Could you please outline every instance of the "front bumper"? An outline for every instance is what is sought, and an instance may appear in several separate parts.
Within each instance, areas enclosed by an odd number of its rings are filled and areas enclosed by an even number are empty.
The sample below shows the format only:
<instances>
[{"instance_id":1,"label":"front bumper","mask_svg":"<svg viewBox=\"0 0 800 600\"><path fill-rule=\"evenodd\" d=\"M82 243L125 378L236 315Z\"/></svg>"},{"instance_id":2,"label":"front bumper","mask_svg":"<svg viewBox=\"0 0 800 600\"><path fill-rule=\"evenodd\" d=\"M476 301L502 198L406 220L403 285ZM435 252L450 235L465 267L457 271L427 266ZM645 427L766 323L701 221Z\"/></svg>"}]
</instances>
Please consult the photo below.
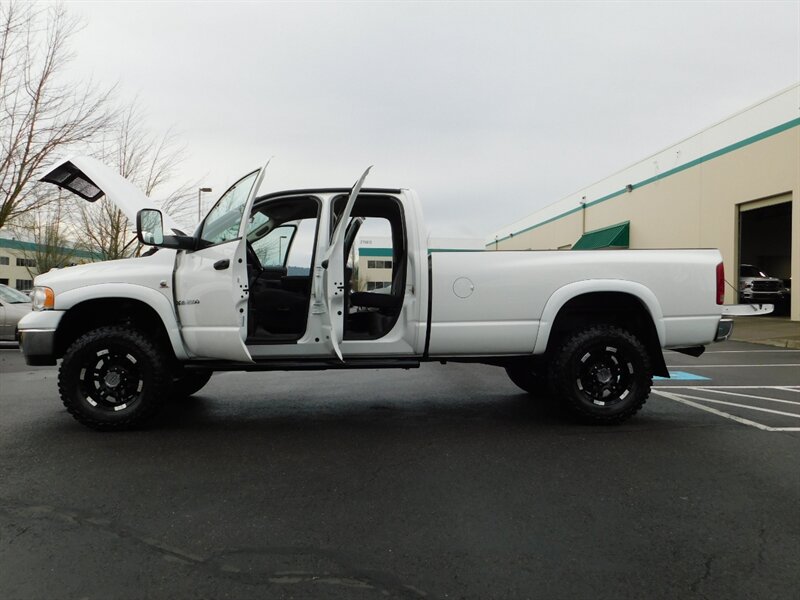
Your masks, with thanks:
<instances>
[{"instance_id":1,"label":"front bumper","mask_svg":"<svg viewBox=\"0 0 800 600\"><path fill-rule=\"evenodd\" d=\"M55 329L28 329L19 332L19 347L25 358L27 364L33 366L47 366L56 364L55 349Z\"/></svg>"},{"instance_id":2,"label":"front bumper","mask_svg":"<svg viewBox=\"0 0 800 600\"><path fill-rule=\"evenodd\" d=\"M734 323L733 319L722 317L719 322L714 342L724 341L728 339L732 333L733 329Z\"/></svg>"},{"instance_id":3,"label":"front bumper","mask_svg":"<svg viewBox=\"0 0 800 600\"><path fill-rule=\"evenodd\" d=\"M785 292L770 292L746 291L741 293L741 300L749 302L761 301L772 302L781 302L788 298L788 294Z\"/></svg>"},{"instance_id":4,"label":"front bumper","mask_svg":"<svg viewBox=\"0 0 800 600\"><path fill-rule=\"evenodd\" d=\"M32 366L47 366L56 364L55 338L57 328L64 313L60 311L32 311L21 319L18 325L19 343L20 350L24 355L26 363Z\"/></svg>"}]
</instances>

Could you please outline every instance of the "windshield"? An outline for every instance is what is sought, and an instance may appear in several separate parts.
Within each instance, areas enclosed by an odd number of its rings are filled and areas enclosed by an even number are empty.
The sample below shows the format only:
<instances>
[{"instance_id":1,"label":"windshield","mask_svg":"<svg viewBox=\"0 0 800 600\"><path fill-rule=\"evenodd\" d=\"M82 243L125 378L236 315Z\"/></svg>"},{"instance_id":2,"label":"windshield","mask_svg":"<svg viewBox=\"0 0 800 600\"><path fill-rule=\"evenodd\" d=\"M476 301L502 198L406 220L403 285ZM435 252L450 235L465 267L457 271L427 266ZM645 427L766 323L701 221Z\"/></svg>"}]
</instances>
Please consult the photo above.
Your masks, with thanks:
<instances>
[{"instance_id":1,"label":"windshield","mask_svg":"<svg viewBox=\"0 0 800 600\"><path fill-rule=\"evenodd\" d=\"M10 304L16 304L29 303L30 299L27 295L19 291L4 285L0 283L0 300Z\"/></svg>"},{"instance_id":2,"label":"windshield","mask_svg":"<svg viewBox=\"0 0 800 600\"><path fill-rule=\"evenodd\" d=\"M245 206L260 171L256 170L242 178L226 191L209 213L204 221L200 235L201 240L210 244L218 244L237 238Z\"/></svg>"},{"instance_id":3,"label":"windshield","mask_svg":"<svg viewBox=\"0 0 800 600\"><path fill-rule=\"evenodd\" d=\"M768 278L768 275L767 275L756 267L751 265L741 265L740 270L740 277Z\"/></svg>"}]
</instances>

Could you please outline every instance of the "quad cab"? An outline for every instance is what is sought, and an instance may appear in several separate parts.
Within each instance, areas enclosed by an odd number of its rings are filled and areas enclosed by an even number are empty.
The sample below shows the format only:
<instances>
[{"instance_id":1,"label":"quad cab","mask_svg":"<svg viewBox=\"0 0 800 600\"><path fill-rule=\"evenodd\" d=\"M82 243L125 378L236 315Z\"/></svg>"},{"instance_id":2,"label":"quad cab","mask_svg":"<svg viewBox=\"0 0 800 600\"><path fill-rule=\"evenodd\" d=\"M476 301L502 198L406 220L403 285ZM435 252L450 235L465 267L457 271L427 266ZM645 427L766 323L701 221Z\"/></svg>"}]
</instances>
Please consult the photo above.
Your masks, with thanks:
<instances>
[{"instance_id":1,"label":"quad cab","mask_svg":"<svg viewBox=\"0 0 800 600\"><path fill-rule=\"evenodd\" d=\"M58 164L43 179L93 202L106 194L136 225L140 243L152 248L139 257L54 270L35 278L34 310L20 321L21 348L29 365L59 364L59 390L63 403L74 417L89 427L111 430L140 425L171 397L199 392L215 371L246 371L417 367L423 361L479 362L504 368L513 382L534 397L553 396L575 414L593 422L616 423L633 416L647 400L653 375L669 376L661 350L669 347L697 356L708 343L728 337L733 322L723 315L724 274L718 250L430 252L420 202L412 190L364 187L369 168L350 187L296 190L258 195L267 166L244 175L220 197L192 235L187 235L136 188L102 164L83 156ZM379 292L362 289L353 255L359 233L380 230L391 240L391 283Z\"/></svg>"}]
</instances>

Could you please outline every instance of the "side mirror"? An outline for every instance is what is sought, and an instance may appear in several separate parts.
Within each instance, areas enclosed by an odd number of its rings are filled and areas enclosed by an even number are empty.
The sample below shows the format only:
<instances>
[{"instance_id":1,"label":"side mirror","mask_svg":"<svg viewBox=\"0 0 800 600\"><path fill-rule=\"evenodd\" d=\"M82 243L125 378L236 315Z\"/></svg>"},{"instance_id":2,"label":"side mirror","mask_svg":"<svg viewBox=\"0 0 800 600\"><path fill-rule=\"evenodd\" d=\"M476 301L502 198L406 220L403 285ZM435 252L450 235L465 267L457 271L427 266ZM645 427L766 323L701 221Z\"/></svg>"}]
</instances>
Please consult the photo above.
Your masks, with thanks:
<instances>
[{"instance_id":1,"label":"side mirror","mask_svg":"<svg viewBox=\"0 0 800 600\"><path fill-rule=\"evenodd\" d=\"M140 210L137 214L137 238L142 244L159 247L191 250L195 249L195 240L192 236L178 235L169 235L165 236L163 230L163 218L160 210L147 208Z\"/></svg>"},{"instance_id":2,"label":"side mirror","mask_svg":"<svg viewBox=\"0 0 800 600\"><path fill-rule=\"evenodd\" d=\"M162 245L164 241L162 213L157 209L141 209L137 214L137 235L138 239L142 244L154 246Z\"/></svg>"}]
</instances>

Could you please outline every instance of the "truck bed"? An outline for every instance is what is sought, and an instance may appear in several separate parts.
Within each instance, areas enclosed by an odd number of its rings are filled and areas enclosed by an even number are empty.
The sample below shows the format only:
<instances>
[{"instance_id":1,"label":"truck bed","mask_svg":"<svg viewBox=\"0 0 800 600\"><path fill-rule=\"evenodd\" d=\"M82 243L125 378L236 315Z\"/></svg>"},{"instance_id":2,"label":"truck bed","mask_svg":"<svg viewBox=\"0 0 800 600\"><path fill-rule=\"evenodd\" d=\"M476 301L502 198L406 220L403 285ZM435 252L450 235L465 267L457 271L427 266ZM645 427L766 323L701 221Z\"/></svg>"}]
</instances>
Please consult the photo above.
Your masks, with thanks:
<instances>
[{"instance_id":1,"label":"truck bed","mask_svg":"<svg viewBox=\"0 0 800 600\"><path fill-rule=\"evenodd\" d=\"M718 250L593 250L589 251L536 251L434 252L431 256L432 280L430 356L456 356L543 353L555 317L566 302L579 295L600 292L626 293L635 296L647 309L653 319L662 347L681 347L705 344L714 339L721 312L716 302L716 266L722 261Z\"/></svg>"}]
</instances>

